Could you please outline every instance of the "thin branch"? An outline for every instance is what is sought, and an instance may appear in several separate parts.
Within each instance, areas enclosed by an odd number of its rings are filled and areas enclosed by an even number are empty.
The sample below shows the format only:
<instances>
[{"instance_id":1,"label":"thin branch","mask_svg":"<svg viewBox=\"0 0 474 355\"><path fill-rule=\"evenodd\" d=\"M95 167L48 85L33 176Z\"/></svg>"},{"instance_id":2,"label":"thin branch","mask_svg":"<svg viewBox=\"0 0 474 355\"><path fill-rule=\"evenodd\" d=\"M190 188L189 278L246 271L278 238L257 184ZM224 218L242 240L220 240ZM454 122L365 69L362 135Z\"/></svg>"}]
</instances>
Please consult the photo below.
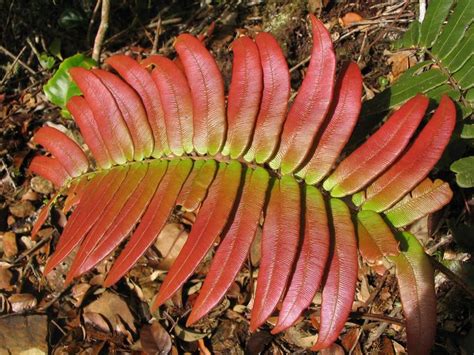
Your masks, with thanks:
<instances>
[{"instance_id":1,"label":"thin branch","mask_svg":"<svg viewBox=\"0 0 474 355\"><path fill-rule=\"evenodd\" d=\"M434 268L438 270L444 274L449 280L453 282L463 290L470 298L474 299L474 290L467 285L462 278L431 256L429 256L429 258Z\"/></svg>"},{"instance_id":2,"label":"thin branch","mask_svg":"<svg viewBox=\"0 0 474 355\"><path fill-rule=\"evenodd\" d=\"M110 6L110 0L102 0L101 7L101 20L97 34L95 38L92 57L98 64L100 60L100 55L102 47L106 32L109 26Z\"/></svg>"},{"instance_id":3,"label":"thin branch","mask_svg":"<svg viewBox=\"0 0 474 355\"><path fill-rule=\"evenodd\" d=\"M102 0L97 0L96 4L93 11L89 24L86 38L87 42L87 44L91 43L91 36L94 23L101 5Z\"/></svg>"},{"instance_id":4,"label":"thin branch","mask_svg":"<svg viewBox=\"0 0 474 355\"><path fill-rule=\"evenodd\" d=\"M4 47L0 45L0 51L15 61L15 60L23 67L29 72L33 75L37 74L36 73L34 70L25 63L18 58L20 56L16 56L9 51Z\"/></svg>"}]
</instances>

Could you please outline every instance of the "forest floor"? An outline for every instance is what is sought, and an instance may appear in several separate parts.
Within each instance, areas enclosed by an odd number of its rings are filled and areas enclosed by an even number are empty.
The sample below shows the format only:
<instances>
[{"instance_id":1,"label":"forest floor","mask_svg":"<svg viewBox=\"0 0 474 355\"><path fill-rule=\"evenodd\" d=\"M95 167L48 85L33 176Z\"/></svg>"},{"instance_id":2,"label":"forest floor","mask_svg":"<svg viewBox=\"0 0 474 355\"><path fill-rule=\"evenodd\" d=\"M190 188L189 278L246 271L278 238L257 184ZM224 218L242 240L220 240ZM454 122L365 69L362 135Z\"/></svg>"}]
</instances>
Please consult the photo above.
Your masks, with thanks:
<instances>
[{"instance_id":1,"label":"forest floor","mask_svg":"<svg viewBox=\"0 0 474 355\"><path fill-rule=\"evenodd\" d=\"M183 289L157 313L151 314L148 306L169 267L186 239L193 214L172 219L162 233L167 235L154 245L122 281L108 290L101 286L111 261L107 261L68 287L63 286L64 276L71 262L70 258L46 277L42 276L42 270L66 222L60 204L53 209L51 219L40 232L38 240L31 240L31 228L43 203L52 196L53 188L49 182L29 174L27 166L38 150L31 141L32 134L47 122L64 131L77 132L73 121L62 117L60 109L49 103L42 89L57 67L59 55L65 58L78 52L90 53L100 18L93 1L74 1L72 7L66 1L26 0L0 2L1 24L0 75L0 353L16 354L26 350L58 354L81 353L92 354L120 352L257 354L310 353L307 349L315 341L320 297L316 297L297 325L277 335L269 334L276 317L271 318L258 332L249 333L249 304L252 300L253 270L258 266L260 254L258 239L254 242L248 263L239 274L226 297L207 317L190 329L183 325L209 266L210 254ZM413 51L392 52L391 45L418 15L425 1L349 1L319 0L175 1L167 0L154 3L143 1L118 1L112 5L109 28L103 44L102 58L118 52L144 58L152 53L174 56L173 41L178 33L207 34L206 44L215 56L228 87L230 81L232 57L228 45L241 33L252 35L262 30L273 33L283 48L291 71L292 89L297 90L304 75L312 43L306 18L308 12L315 13L331 32L339 65L349 60L358 62L364 76L364 100L369 99L382 90L418 60ZM441 211L409 227L425 245L427 252L449 268L435 277L438 302L438 329L434 353L447 354L473 353L474 344L472 288L474 281L470 252L460 247L450 228L450 220L469 219L473 201L468 192L457 188L452 203ZM380 276L361 265L353 311L337 343L323 354L398 354L406 352L406 336L396 281L392 271ZM39 63L46 59L52 61L50 66Z\"/></svg>"}]
</instances>

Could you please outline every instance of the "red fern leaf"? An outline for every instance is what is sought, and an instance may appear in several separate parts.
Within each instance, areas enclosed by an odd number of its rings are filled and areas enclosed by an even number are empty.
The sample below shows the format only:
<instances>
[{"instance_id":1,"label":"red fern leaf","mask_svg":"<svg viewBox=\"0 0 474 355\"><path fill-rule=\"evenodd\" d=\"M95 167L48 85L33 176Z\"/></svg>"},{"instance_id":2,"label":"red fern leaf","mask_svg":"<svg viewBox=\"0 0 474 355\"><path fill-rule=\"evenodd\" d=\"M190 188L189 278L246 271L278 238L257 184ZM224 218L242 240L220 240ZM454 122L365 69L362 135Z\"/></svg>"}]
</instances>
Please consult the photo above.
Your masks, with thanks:
<instances>
[{"instance_id":1,"label":"red fern leaf","mask_svg":"<svg viewBox=\"0 0 474 355\"><path fill-rule=\"evenodd\" d=\"M171 152L168 144L167 131L164 116L163 108L161 103L159 91L149 73L133 59L124 55L116 55L106 59L106 63L112 66L122 77L138 94L142 100L153 135L154 144L152 156L158 158L164 154L168 154Z\"/></svg>"},{"instance_id":2,"label":"red fern leaf","mask_svg":"<svg viewBox=\"0 0 474 355\"><path fill-rule=\"evenodd\" d=\"M43 156L35 156L32 160L29 166L29 170L33 173L41 176L46 179L51 181L58 188L64 185L67 180L71 178L63 166L57 159L49 157Z\"/></svg>"},{"instance_id":3,"label":"red fern leaf","mask_svg":"<svg viewBox=\"0 0 474 355\"><path fill-rule=\"evenodd\" d=\"M229 91L227 112L228 130L226 142L223 151L223 155L229 155L233 159L241 157L246 151L250 144L259 109L263 86L263 76L259 52L255 43L249 37L241 37L232 43L232 48L234 55L232 79Z\"/></svg>"},{"instance_id":4,"label":"red fern leaf","mask_svg":"<svg viewBox=\"0 0 474 355\"><path fill-rule=\"evenodd\" d=\"M263 90L262 99L251 146L249 150L244 157L246 161L255 161L260 164L265 162L272 158L277 147L281 130L285 119L290 91L290 78L287 64L281 49L272 35L262 32L257 35L256 42L259 51L261 63L263 70Z\"/></svg>"},{"instance_id":5,"label":"red fern leaf","mask_svg":"<svg viewBox=\"0 0 474 355\"><path fill-rule=\"evenodd\" d=\"M225 115L224 92L224 83L220 72L214 59L201 42L196 38L188 34L182 34L176 39L175 48L178 53L186 74L191 91L194 117L193 116L194 132L193 143L196 150L200 154L207 154L214 155L218 153L223 146L227 124Z\"/></svg>"},{"instance_id":6,"label":"red fern leaf","mask_svg":"<svg viewBox=\"0 0 474 355\"><path fill-rule=\"evenodd\" d=\"M292 173L303 161L311 147L314 139L329 109L333 94L336 63L331 37L321 21L310 15L313 37L313 47L309 67L298 94L290 110L284 126L279 151L269 165L276 170L281 166L282 175Z\"/></svg>"},{"instance_id":7,"label":"red fern leaf","mask_svg":"<svg viewBox=\"0 0 474 355\"><path fill-rule=\"evenodd\" d=\"M261 168L247 170L244 187L235 217L230 227L216 253L205 281L191 313L187 321L187 326L195 322L206 314L218 303L230 286L245 260L255 235L261 214L269 181L269 174Z\"/></svg>"},{"instance_id":8,"label":"red fern leaf","mask_svg":"<svg viewBox=\"0 0 474 355\"><path fill-rule=\"evenodd\" d=\"M271 315L283 293L291 272L299 243L300 231L300 213L301 209L300 188L297 182L289 175L276 180L272 188L268 207L267 207L262 237L262 255L261 259L254 304L252 309L250 327L251 332L255 330Z\"/></svg>"},{"instance_id":9,"label":"red fern leaf","mask_svg":"<svg viewBox=\"0 0 474 355\"><path fill-rule=\"evenodd\" d=\"M147 250L159 234L166 222L175 205L176 199L182 187L192 168L192 161L188 159L182 160L174 160L169 163L166 173L159 185L140 223L122 252L117 259L103 284L109 286L117 282L136 262Z\"/></svg>"},{"instance_id":10,"label":"red fern leaf","mask_svg":"<svg viewBox=\"0 0 474 355\"><path fill-rule=\"evenodd\" d=\"M332 215L332 220L334 227L334 248L331 255L326 280L323 287L321 311L321 326L319 332L317 343L313 346L312 350L316 351L327 347L333 343L337 338L344 326L345 322L349 315L355 294L358 268L357 249L355 234L349 210L345 203L337 199L331 199L330 204Z\"/></svg>"}]
</instances>

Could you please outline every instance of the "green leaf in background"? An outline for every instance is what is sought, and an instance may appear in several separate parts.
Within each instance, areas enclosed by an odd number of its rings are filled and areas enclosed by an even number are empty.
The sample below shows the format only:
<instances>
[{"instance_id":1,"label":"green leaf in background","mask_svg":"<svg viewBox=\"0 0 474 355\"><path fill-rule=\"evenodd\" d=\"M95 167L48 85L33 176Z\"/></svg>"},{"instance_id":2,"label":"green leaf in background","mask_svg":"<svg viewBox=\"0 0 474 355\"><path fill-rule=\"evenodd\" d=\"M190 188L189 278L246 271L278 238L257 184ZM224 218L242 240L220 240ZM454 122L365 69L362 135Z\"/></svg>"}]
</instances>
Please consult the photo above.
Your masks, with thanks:
<instances>
[{"instance_id":1,"label":"green leaf in background","mask_svg":"<svg viewBox=\"0 0 474 355\"><path fill-rule=\"evenodd\" d=\"M40 64L43 68L48 70L53 68L55 61L54 57L50 56L46 53L41 53L39 60Z\"/></svg>"},{"instance_id":2,"label":"green leaf in background","mask_svg":"<svg viewBox=\"0 0 474 355\"><path fill-rule=\"evenodd\" d=\"M86 20L84 16L80 11L73 8L66 8L62 13L59 18L58 22L60 26L61 27L67 30L79 27L86 23Z\"/></svg>"},{"instance_id":3,"label":"green leaf in background","mask_svg":"<svg viewBox=\"0 0 474 355\"><path fill-rule=\"evenodd\" d=\"M461 138L468 139L474 139L474 124L464 124L461 135Z\"/></svg>"},{"instance_id":4,"label":"green leaf in background","mask_svg":"<svg viewBox=\"0 0 474 355\"><path fill-rule=\"evenodd\" d=\"M63 59L61 53L61 40L58 38L54 38L48 49L48 50L52 55L56 57L62 61Z\"/></svg>"},{"instance_id":5,"label":"green leaf in background","mask_svg":"<svg viewBox=\"0 0 474 355\"><path fill-rule=\"evenodd\" d=\"M430 4L430 11L426 15L422 23L420 30L420 38L419 43L426 48L430 48L438 37L440 33L441 27L447 16L454 0L444 0L442 1L436 1Z\"/></svg>"},{"instance_id":6,"label":"green leaf in background","mask_svg":"<svg viewBox=\"0 0 474 355\"><path fill-rule=\"evenodd\" d=\"M406 71L390 86L363 105L362 115L370 117L375 122L380 122L389 110L402 104L411 97L419 93L423 93L431 99L434 103L438 103L443 95L447 95L458 103L459 115L466 119L472 114L474 107L474 0L430 0L423 22L413 21L403 36L395 43L394 48L414 48L422 61ZM473 173L474 157L466 157L451 163L463 155L454 156L444 153L445 164L437 166L448 166L452 163L451 170L457 173L456 180L460 187L470 187L474 185ZM459 131L448 147L447 152L454 151L461 145L465 147L467 142L462 139L473 139L473 124L464 124L462 132Z\"/></svg>"},{"instance_id":7,"label":"green leaf in background","mask_svg":"<svg viewBox=\"0 0 474 355\"><path fill-rule=\"evenodd\" d=\"M73 67L79 67L90 68L97 65L94 60L81 54L77 54L64 60L60 65L57 71L44 87L44 91L49 101L61 107L63 116L66 117L71 117L65 106L67 102L70 98L81 94L80 90L72 80L68 72L69 69Z\"/></svg>"},{"instance_id":8,"label":"green leaf in background","mask_svg":"<svg viewBox=\"0 0 474 355\"><path fill-rule=\"evenodd\" d=\"M462 158L452 163L450 167L451 171L456 172L456 180L459 186L465 188L469 188L474 186L474 156L470 156L468 157Z\"/></svg>"}]
</instances>

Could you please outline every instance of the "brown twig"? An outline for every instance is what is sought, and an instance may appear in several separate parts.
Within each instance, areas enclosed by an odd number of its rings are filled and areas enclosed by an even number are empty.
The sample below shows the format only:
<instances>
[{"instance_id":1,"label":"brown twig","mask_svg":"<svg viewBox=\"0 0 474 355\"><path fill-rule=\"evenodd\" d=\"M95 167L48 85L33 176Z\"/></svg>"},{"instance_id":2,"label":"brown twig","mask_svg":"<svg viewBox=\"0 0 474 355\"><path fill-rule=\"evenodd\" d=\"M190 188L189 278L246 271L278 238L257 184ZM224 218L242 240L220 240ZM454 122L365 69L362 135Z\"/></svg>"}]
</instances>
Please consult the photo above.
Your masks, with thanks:
<instances>
[{"instance_id":1,"label":"brown twig","mask_svg":"<svg viewBox=\"0 0 474 355\"><path fill-rule=\"evenodd\" d=\"M428 255L429 258L434 268L443 273L449 280L453 282L463 290L470 298L474 299L474 290L469 287L464 281L464 280L444 265L431 256Z\"/></svg>"},{"instance_id":2,"label":"brown twig","mask_svg":"<svg viewBox=\"0 0 474 355\"><path fill-rule=\"evenodd\" d=\"M160 17L157 22L156 25L155 35L152 48L151 54L153 55L157 53L158 49L159 38L161 33L161 17Z\"/></svg>"},{"instance_id":3,"label":"brown twig","mask_svg":"<svg viewBox=\"0 0 474 355\"><path fill-rule=\"evenodd\" d=\"M363 319L377 321L393 324L399 325L400 326L405 327L405 322L401 319L390 316L386 316L381 314L366 313L358 312L352 312L350 315L351 318L359 319Z\"/></svg>"},{"instance_id":4,"label":"brown twig","mask_svg":"<svg viewBox=\"0 0 474 355\"><path fill-rule=\"evenodd\" d=\"M110 0L102 0L101 5L101 19L98 31L95 38L93 50L92 57L97 63L99 63L102 46L106 32L109 26L110 4Z\"/></svg>"},{"instance_id":5,"label":"brown twig","mask_svg":"<svg viewBox=\"0 0 474 355\"><path fill-rule=\"evenodd\" d=\"M0 51L11 58L11 59L15 60L23 67L29 72L33 75L37 74L36 73L34 70L25 63L18 58L16 58L20 56L16 56L9 51L4 47L0 45Z\"/></svg>"},{"instance_id":6,"label":"brown twig","mask_svg":"<svg viewBox=\"0 0 474 355\"><path fill-rule=\"evenodd\" d=\"M96 4L93 11L89 24L87 34L86 36L87 44L89 44L91 40L91 36L94 23L95 23L95 19L98 13L102 0L97 0Z\"/></svg>"}]
</instances>

